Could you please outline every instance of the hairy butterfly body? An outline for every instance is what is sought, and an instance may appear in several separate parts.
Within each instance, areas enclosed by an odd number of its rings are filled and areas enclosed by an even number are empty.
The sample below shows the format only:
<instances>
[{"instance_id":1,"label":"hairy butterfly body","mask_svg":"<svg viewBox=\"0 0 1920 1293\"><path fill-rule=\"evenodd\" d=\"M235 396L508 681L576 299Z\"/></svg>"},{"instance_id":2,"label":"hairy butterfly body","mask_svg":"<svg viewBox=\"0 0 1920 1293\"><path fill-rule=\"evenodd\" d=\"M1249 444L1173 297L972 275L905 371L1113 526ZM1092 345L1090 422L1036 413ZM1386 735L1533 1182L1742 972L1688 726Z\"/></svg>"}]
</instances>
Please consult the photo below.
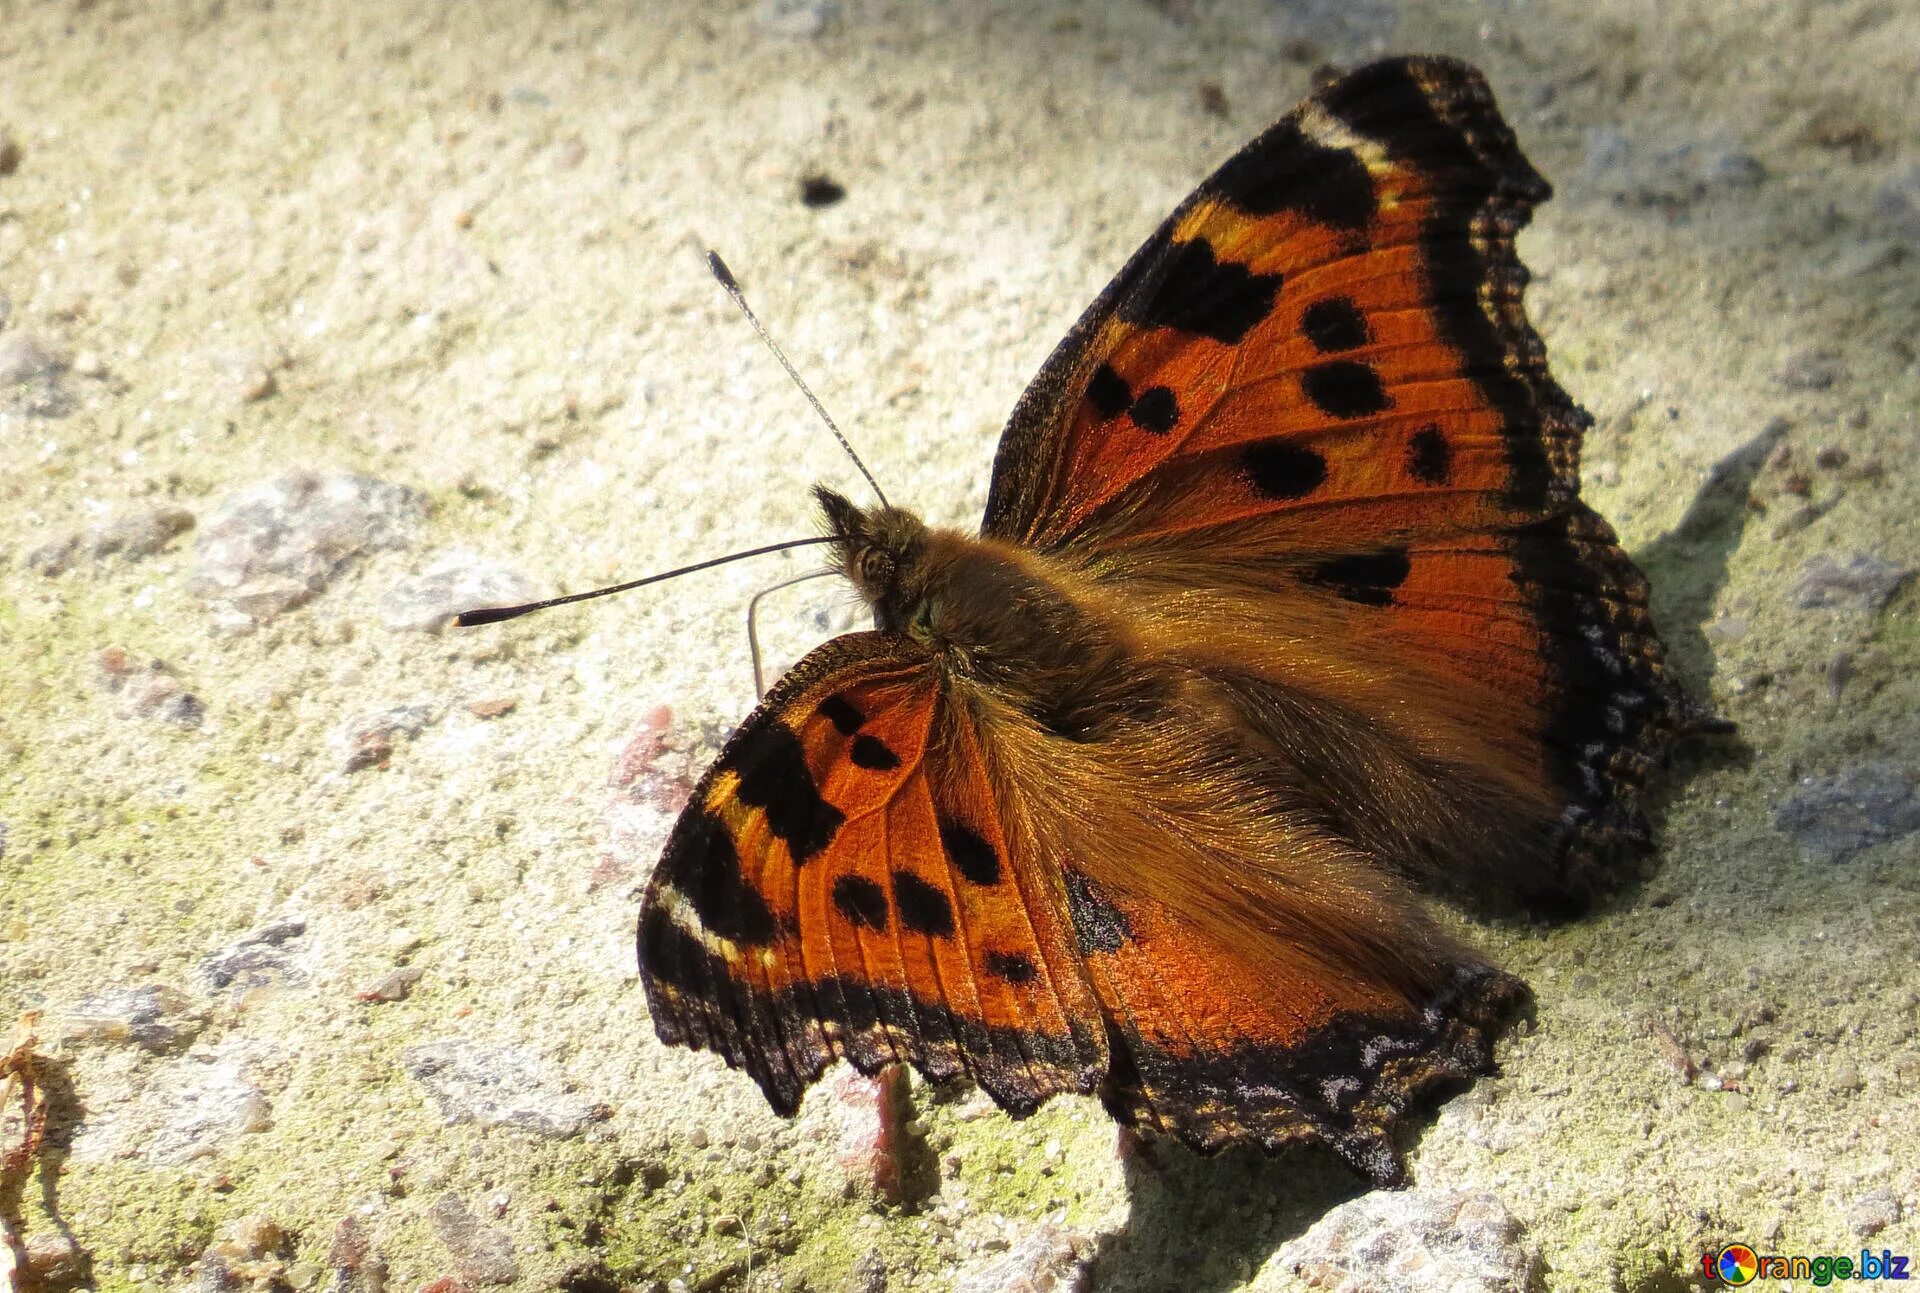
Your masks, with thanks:
<instances>
[{"instance_id":1,"label":"hairy butterfly body","mask_svg":"<svg viewBox=\"0 0 1920 1293\"><path fill-rule=\"evenodd\" d=\"M1549 190L1520 153L1478 73L1449 59L1377 63L1328 84L1220 169L1144 245L1051 357L1011 417L977 537L817 490L841 568L873 609L876 627L820 646L776 685L697 786L647 890L638 934L655 1030L747 1070L783 1114L836 1057L868 1073L905 1062L932 1079L970 1077L1015 1115L1061 1092L1098 1093L1118 1119L1201 1148L1321 1140L1377 1182L1401 1177L1390 1127L1420 1091L1489 1068L1491 1040L1526 988L1438 930L1408 883L1537 908L1575 909L1601 881L1619 841L1638 837L1641 778L1698 714L1667 676L1641 576L1577 492L1577 444L1587 420L1552 380L1524 312L1513 236Z\"/></svg>"}]
</instances>

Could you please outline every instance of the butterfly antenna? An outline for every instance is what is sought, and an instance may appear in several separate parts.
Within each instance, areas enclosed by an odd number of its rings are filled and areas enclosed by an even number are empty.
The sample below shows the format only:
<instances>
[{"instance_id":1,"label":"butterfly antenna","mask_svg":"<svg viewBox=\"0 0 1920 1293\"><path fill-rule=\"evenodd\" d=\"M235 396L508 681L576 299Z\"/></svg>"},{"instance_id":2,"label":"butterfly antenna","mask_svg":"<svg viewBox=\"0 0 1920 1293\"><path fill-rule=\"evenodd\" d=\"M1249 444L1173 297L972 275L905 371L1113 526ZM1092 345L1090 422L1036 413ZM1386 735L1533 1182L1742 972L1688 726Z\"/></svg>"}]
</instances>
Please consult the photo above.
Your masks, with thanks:
<instances>
[{"instance_id":1,"label":"butterfly antenna","mask_svg":"<svg viewBox=\"0 0 1920 1293\"><path fill-rule=\"evenodd\" d=\"M823 421L866 480L883 507L891 506L873 476L840 429L750 308L733 274L717 252L709 250L705 253L709 269L752 326L758 335Z\"/></svg>"},{"instance_id":2,"label":"butterfly antenna","mask_svg":"<svg viewBox=\"0 0 1920 1293\"><path fill-rule=\"evenodd\" d=\"M735 561L790 549L836 541L834 536L819 536L781 542L702 561L665 572L610 586L514 606L478 609L460 612L451 622L457 627L469 627L501 622L540 610L618 593Z\"/></svg>"}]
</instances>

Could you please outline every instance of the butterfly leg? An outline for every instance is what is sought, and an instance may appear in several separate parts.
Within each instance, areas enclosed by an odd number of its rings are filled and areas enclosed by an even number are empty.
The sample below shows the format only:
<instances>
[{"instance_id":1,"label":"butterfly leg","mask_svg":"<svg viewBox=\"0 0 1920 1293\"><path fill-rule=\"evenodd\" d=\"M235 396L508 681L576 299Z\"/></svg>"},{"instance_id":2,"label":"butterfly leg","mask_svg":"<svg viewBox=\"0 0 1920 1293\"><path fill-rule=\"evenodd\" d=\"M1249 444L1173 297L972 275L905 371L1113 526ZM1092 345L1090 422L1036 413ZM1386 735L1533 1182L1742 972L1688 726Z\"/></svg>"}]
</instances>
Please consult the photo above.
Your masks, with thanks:
<instances>
[{"instance_id":1,"label":"butterfly leg","mask_svg":"<svg viewBox=\"0 0 1920 1293\"><path fill-rule=\"evenodd\" d=\"M931 1194L937 1186L937 1170L915 1115L908 1067L893 1063L870 1079L849 1068L829 1083L846 1116L841 1126L838 1158L856 1184L870 1189L876 1198L893 1207L910 1207Z\"/></svg>"}]
</instances>

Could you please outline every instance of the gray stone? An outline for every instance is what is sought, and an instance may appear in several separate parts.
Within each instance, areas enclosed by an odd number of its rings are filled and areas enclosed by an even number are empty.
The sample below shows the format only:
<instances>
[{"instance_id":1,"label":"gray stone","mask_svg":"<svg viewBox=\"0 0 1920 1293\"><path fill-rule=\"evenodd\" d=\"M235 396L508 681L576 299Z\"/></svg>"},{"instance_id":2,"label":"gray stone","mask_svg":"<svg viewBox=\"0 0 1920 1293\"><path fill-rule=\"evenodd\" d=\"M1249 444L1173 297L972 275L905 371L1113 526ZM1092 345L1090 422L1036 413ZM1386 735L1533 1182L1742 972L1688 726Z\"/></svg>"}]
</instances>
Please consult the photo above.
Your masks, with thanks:
<instances>
[{"instance_id":1,"label":"gray stone","mask_svg":"<svg viewBox=\"0 0 1920 1293\"><path fill-rule=\"evenodd\" d=\"M823 35L835 26L842 18L842 7L838 0L762 0L755 10L754 19L757 28L769 34L790 39L812 39Z\"/></svg>"},{"instance_id":2,"label":"gray stone","mask_svg":"<svg viewBox=\"0 0 1920 1293\"><path fill-rule=\"evenodd\" d=\"M429 510L425 496L410 488L359 475L298 471L250 487L222 503L207 520L196 543L196 567L189 586L192 592L210 606L221 629L243 632L300 605L322 590L353 560L364 553L407 547Z\"/></svg>"},{"instance_id":3,"label":"gray stone","mask_svg":"<svg viewBox=\"0 0 1920 1293\"><path fill-rule=\"evenodd\" d=\"M534 600L539 591L521 574L465 554L449 554L423 573L401 581L382 598L380 609L382 623L391 630L439 633L449 626L454 615L464 610L519 604Z\"/></svg>"},{"instance_id":4,"label":"gray stone","mask_svg":"<svg viewBox=\"0 0 1920 1293\"><path fill-rule=\"evenodd\" d=\"M1836 607L1872 612L1882 609L1910 574L1910 570L1869 554L1855 554L1842 563L1824 552L1809 559L1795 581L1793 596L1795 604L1803 609Z\"/></svg>"},{"instance_id":5,"label":"gray stone","mask_svg":"<svg viewBox=\"0 0 1920 1293\"><path fill-rule=\"evenodd\" d=\"M248 1062L236 1055L207 1059L196 1058L197 1047L159 1072L147 1088L150 1104L166 1111L164 1126L141 1132L130 1146L153 1163L182 1164L219 1154L236 1137L261 1132L271 1125L271 1106L266 1097L247 1076Z\"/></svg>"},{"instance_id":6,"label":"gray stone","mask_svg":"<svg viewBox=\"0 0 1920 1293\"><path fill-rule=\"evenodd\" d=\"M1826 390L1847 375L1847 368L1837 352L1820 348L1796 348L1786 353L1775 375L1785 387L1796 390Z\"/></svg>"},{"instance_id":7,"label":"gray stone","mask_svg":"<svg viewBox=\"0 0 1920 1293\"><path fill-rule=\"evenodd\" d=\"M44 544L30 552L25 559L28 568L49 577L65 573L81 555L100 560L116 555L130 563L164 550L177 536L193 527L196 518L190 511L176 507L157 507L123 515L83 533L74 533Z\"/></svg>"},{"instance_id":8,"label":"gray stone","mask_svg":"<svg viewBox=\"0 0 1920 1293\"><path fill-rule=\"evenodd\" d=\"M1281 1247L1276 1255L1277 1266L1311 1288L1341 1293L1427 1293L1435 1288L1463 1293L1533 1293L1543 1287L1543 1266L1538 1254L1526 1247L1523 1228L1496 1196L1486 1192L1453 1192L1415 1188L1398 1192L1374 1191L1332 1210L1305 1233Z\"/></svg>"},{"instance_id":9,"label":"gray stone","mask_svg":"<svg viewBox=\"0 0 1920 1293\"><path fill-rule=\"evenodd\" d=\"M1877 761L1824 777L1809 777L1774 810L1774 828L1793 836L1804 851L1823 862L1845 862L1866 849L1893 841L1920 829L1920 797L1915 794L1915 778L1906 769L1891 761Z\"/></svg>"},{"instance_id":10,"label":"gray stone","mask_svg":"<svg viewBox=\"0 0 1920 1293\"><path fill-rule=\"evenodd\" d=\"M1900 1202L1890 1187L1882 1186L1854 1200L1847 1210L1847 1223L1852 1233L1859 1239L1871 1239L1901 1220L1903 1212Z\"/></svg>"},{"instance_id":11,"label":"gray stone","mask_svg":"<svg viewBox=\"0 0 1920 1293\"><path fill-rule=\"evenodd\" d=\"M193 1009L190 998L181 990L163 985L148 985L135 988L114 988L86 997L62 1013L62 1039L70 1043L83 1041L128 1042L156 1053L172 1052L186 1045L205 1027L206 1015Z\"/></svg>"},{"instance_id":12,"label":"gray stone","mask_svg":"<svg viewBox=\"0 0 1920 1293\"><path fill-rule=\"evenodd\" d=\"M291 944L305 934L305 919L287 917L278 919L249 933L230 945L204 958L195 969L195 976L208 991L220 991L236 984L242 987L262 986L277 981L299 981L306 976L291 963Z\"/></svg>"},{"instance_id":13,"label":"gray stone","mask_svg":"<svg viewBox=\"0 0 1920 1293\"><path fill-rule=\"evenodd\" d=\"M102 649L95 657L96 678L102 688L120 697L118 711L121 717L158 718L179 727L195 729L203 723L206 711L204 701L186 689L182 679L162 660L149 660L141 665L129 652L117 647Z\"/></svg>"},{"instance_id":14,"label":"gray stone","mask_svg":"<svg viewBox=\"0 0 1920 1293\"><path fill-rule=\"evenodd\" d=\"M435 1201L427 1212L436 1235L454 1258L460 1277L470 1284L509 1284L519 1276L511 1238L502 1231L482 1225L459 1196L447 1194Z\"/></svg>"},{"instance_id":15,"label":"gray stone","mask_svg":"<svg viewBox=\"0 0 1920 1293\"><path fill-rule=\"evenodd\" d=\"M356 716L336 733L336 742L345 749L343 769L349 773L385 766L398 743L412 740L438 717L436 711L428 705L394 706L377 714Z\"/></svg>"},{"instance_id":16,"label":"gray stone","mask_svg":"<svg viewBox=\"0 0 1920 1293\"><path fill-rule=\"evenodd\" d=\"M1092 1287L1092 1261L1076 1247L1076 1235L1047 1222L1021 1234L1005 1252L968 1264L956 1272L952 1286L954 1293L1002 1293L1015 1289L1023 1293L1083 1293Z\"/></svg>"},{"instance_id":17,"label":"gray stone","mask_svg":"<svg viewBox=\"0 0 1920 1293\"><path fill-rule=\"evenodd\" d=\"M597 1116L592 1103L563 1089L560 1079L532 1058L512 1049L481 1046L461 1038L409 1046L401 1056L409 1075L428 1089L447 1121L513 1128L547 1139L566 1139L577 1135Z\"/></svg>"},{"instance_id":18,"label":"gray stone","mask_svg":"<svg viewBox=\"0 0 1920 1293\"><path fill-rule=\"evenodd\" d=\"M336 1227L327 1256L327 1264L333 1275L329 1293L385 1293L388 1272L385 1260L374 1247L366 1227L356 1215L350 1214L341 1219Z\"/></svg>"}]
</instances>

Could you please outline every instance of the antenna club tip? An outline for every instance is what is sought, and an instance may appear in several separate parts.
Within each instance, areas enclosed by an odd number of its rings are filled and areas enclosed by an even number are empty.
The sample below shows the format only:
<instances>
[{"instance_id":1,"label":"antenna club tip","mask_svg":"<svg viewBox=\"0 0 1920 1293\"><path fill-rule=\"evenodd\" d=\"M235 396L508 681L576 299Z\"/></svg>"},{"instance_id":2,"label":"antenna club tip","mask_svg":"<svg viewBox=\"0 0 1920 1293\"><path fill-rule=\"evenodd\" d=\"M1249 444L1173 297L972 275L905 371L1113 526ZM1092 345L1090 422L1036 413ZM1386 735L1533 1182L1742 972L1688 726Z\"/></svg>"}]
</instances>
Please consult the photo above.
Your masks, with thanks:
<instances>
[{"instance_id":1,"label":"antenna club tip","mask_svg":"<svg viewBox=\"0 0 1920 1293\"><path fill-rule=\"evenodd\" d=\"M730 291L738 292L738 284L731 270L717 252L710 249L704 253L709 269L722 286Z\"/></svg>"},{"instance_id":2,"label":"antenna club tip","mask_svg":"<svg viewBox=\"0 0 1920 1293\"><path fill-rule=\"evenodd\" d=\"M496 623L513 617L525 608L518 607L473 608L455 614L450 621L452 627L462 628L474 627Z\"/></svg>"}]
</instances>

